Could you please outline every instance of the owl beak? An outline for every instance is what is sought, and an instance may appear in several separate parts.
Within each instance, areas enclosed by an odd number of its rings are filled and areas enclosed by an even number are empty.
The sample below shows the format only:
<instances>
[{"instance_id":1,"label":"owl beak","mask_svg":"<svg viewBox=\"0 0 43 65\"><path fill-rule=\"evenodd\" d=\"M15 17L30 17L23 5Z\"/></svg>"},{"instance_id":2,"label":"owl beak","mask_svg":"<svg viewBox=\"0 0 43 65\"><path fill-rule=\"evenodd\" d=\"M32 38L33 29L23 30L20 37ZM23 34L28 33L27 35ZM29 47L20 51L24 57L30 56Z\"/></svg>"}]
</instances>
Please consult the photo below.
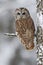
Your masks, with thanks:
<instances>
[{"instance_id":1,"label":"owl beak","mask_svg":"<svg viewBox=\"0 0 43 65\"><path fill-rule=\"evenodd\" d=\"M22 18L22 13L21 15L21 20Z\"/></svg>"}]
</instances>

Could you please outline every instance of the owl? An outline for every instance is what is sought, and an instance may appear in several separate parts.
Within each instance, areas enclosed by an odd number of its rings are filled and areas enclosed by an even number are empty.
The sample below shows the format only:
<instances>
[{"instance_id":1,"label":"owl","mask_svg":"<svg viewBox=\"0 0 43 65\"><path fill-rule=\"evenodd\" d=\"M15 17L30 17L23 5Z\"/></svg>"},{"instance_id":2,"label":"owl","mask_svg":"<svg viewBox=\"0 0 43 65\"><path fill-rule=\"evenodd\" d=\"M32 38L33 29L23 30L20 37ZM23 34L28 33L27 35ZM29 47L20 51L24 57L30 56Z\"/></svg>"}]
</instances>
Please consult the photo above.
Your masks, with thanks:
<instances>
[{"instance_id":1,"label":"owl","mask_svg":"<svg viewBox=\"0 0 43 65\"><path fill-rule=\"evenodd\" d=\"M15 11L15 15L16 27L16 31L17 35L19 38L21 42L25 47L27 50L30 50L34 48L34 38L35 28L33 20L30 15L29 11L25 8L17 8Z\"/></svg>"}]
</instances>

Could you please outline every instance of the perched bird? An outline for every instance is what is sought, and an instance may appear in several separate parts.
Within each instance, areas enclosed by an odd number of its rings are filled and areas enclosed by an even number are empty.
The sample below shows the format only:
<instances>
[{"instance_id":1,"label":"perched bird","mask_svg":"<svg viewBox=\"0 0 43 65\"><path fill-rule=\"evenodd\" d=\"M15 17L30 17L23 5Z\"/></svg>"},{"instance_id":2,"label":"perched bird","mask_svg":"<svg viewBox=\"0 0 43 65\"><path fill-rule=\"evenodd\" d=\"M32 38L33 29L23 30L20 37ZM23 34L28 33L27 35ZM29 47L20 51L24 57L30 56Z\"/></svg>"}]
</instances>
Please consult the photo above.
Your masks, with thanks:
<instances>
[{"instance_id":1,"label":"perched bird","mask_svg":"<svg viewBox=\"0 0 43 65\"><path fill-rule=\"evenodd\" d=\"M15 17L16 25L16 29L17 35L21 41L21 43L23 43L27 50L30 50L34 48L34 38L35 28L33 20L30 15L29 11L25 8L19 8L15 10Z\"/></svg>"}]
</instances>

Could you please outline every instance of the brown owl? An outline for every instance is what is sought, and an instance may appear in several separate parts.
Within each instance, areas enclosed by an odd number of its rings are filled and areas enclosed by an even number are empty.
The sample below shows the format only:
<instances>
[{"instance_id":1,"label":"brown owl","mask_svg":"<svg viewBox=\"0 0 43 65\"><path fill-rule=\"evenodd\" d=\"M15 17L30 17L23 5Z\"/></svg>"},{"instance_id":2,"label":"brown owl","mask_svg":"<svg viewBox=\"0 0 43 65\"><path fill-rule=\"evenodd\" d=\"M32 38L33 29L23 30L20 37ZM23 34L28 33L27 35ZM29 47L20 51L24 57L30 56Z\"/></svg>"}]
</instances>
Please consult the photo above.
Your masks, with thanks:
<instances>
[{"instance_id":1,"label":"brown owl","mask_svg":"<svg viewBox=\"0 0 43 65\"><path fill-rule=\"evenodd\" d=\"M21 41L21 43L23 43L27 50L28 49L29 50L34 48L34 38L35 28L34 23L30 15L29 11L25 8L19 8L15 10L15 15L16 25L16 29L17 35Z\"/></svg>"}]
</instances>

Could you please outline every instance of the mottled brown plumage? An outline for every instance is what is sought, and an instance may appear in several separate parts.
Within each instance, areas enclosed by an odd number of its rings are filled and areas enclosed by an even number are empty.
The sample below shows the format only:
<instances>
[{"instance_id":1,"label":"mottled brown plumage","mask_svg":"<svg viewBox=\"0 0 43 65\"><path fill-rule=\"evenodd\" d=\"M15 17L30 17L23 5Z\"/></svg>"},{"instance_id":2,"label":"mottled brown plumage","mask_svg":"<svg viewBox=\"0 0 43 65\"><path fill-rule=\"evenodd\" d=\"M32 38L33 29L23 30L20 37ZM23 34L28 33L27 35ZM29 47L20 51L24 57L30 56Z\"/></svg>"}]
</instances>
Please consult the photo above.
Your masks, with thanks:
<instances>
[{"instance_id":1,"label":"mottled brown plumage","mask_svg":"<svg viewBox=\"0 0 43 65\"><path fill-rule=\"evenodd\" d=\"M19 9L16 9L16 12L20 14L17 14L17 16L16 16L16 32L17 32L17 35L21 41L24 45L26 47L26 49L30 50L30 49L33 49L34 48L34 32L35 32L35 26L34 26L34 23L28 11L26 8L22 8L22 9L20 8ZM24 13L25 12L25 14L22 14L22 12ZM19 16L21 16L19 17ZM26 12L25 12L26 11ZM20 12L20 13L19 12ZM18 18L17 17L18 17Z\"/></svg>"}]
</instances>

